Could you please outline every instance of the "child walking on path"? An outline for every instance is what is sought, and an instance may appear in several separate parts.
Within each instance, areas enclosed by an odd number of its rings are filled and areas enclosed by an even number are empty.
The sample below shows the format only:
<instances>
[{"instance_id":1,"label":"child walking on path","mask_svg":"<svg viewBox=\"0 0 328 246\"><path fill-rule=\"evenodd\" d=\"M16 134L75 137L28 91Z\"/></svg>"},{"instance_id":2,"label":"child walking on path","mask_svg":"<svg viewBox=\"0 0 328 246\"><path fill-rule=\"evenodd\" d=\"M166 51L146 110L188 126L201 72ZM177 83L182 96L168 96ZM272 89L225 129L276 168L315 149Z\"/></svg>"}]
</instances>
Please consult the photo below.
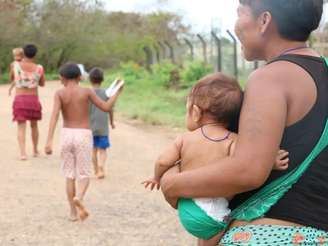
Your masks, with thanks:
<instances>
[{"instance_id":1,"label":"child walking on path","mask_svg":"<svg viewBox=\"0 0 328 246\"><path fill-rule=\"evenodd\" d=\"M92 154L92 133L90 129L89 110L89 103L90 101L103 110L107 112L111 110L121 90L106 102L102 100L90 89L84 88L79 85L81 74L79 67L75 64L70 63L62 66L60 70L60 78L64 87L55 93L54 105L49 127L47 142L45 149L46 154L52 154L53 139L56 126L60 112L63 117L63 128L61 132L61 152L62 170L66 178L66 191L68 200L70 207L70 220L74 221L78 221L78 212L81 220L86 219L89 214L83 204L83 199L88 189L91 172ZM77 192L75 183L76 179L78 182Z\"/></svg>"},{"instance_id":2,"label":"child walking on path","mask_svg":"<svg viewBox=\"0 0 328 246\"><path fill-rule=\"evenodd\" d=\"M93 135L93 161L95 174L99 180L105 178L105 173L104 169L106 164L108 152L106 151L111 147L111 143L109 139L109 122L113 130L115 128L113 114L113 109L109 111L109 114L100 110L94 104L90 104L90 122ZM106 101L108 98L106 94L106 90L101 88L101 85L104 79L104 75L102 70L98 68L93 68L89 74L89 78L94 91L97 95L101 99Z\"/></svg>"},{"instance_id":3,"label":"child walking on path","mask_svg":"<svg viewBox=\"0 0 328 246\"><path fill-rule=\"evenodd\" d=\"M200 80L193 88L188 98L187 103L186 125L189 131L181 136L177 137L173 144L166 149L160 156L155 165L155 173L153 177L143 182L146 188L149 186L151 190L160 188L160 181L165 172L179 163L180 172L196 169L208 163L215 163L222 158L233 155L238 135L227 129L239 118L239 114L242 102L242 92L237 81L227 77L221 73L217 73L206 77ZM190 199L180 198L178 204L178 209L180 220L185 229L199 239L198 246L213 246L217 244L226 227L226 221L230 213L229 204L230 197L225 198L204 198ZM273 167L279 170L285 170L288 166L287 151L279 151L277 158L276 163Z\"/></svg>"}]
</instances>

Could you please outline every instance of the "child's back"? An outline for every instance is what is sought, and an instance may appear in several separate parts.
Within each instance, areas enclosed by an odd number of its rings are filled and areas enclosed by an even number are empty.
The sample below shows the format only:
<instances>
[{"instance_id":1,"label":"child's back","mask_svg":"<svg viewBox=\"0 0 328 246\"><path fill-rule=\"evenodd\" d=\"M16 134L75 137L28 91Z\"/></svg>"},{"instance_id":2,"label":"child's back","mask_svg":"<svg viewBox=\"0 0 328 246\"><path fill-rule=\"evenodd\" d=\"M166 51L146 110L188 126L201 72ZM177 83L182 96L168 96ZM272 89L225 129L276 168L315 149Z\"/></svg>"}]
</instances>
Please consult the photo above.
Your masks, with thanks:
<instances>
[{"instance_id":1,"label":"child's back","mask_svg":"<svg viewBox=\"0 0 328 246\"><path fill-rule=\"evenodd\" d=\"M237 141L237 136L235 133L231 133L223 128L219 127L216 125L208 125L200 128L194 131L186 133L181 137L181 171L192 170L200 167L209 163L215 163L221 159L228 156L232 153L232 145Z\"/></svg>"},{"instance_id":2,"label":"child's back","mask_svg":"<svg viewBox=\"0 0 328 246\"><path fill-rule=\"evenodd\" d=\"M89 103L90 89L80 87L78 84L70 84L65 87L61 89L57 92L60 100L61 109L65 128L83 128L90 129L89 116Z\"/></svg>"}]
</instances>

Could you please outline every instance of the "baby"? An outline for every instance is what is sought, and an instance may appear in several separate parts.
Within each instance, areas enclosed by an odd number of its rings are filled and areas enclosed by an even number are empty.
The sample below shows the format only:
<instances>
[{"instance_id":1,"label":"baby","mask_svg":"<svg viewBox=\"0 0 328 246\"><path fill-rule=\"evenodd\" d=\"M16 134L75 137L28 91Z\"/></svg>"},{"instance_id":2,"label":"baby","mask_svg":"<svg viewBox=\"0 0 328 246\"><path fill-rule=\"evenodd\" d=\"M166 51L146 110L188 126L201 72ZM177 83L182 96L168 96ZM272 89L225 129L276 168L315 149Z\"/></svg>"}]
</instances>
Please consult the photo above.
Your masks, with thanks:
<instances>
[{"instance_id":1,"label":"baby","mask_svg":"<svg viewBox=\"0 0 328 246\"><path fill-rule=\"evenodd\" d=\"M64 65L60 69L60 78L65 87L56 92L54 100L54 106L49 127L49 131L45 151L48 154L52 154L52 146L54 134L60 112L63 118L63 128L61 132L61 152L62 170L66 178L66 188L67 196L70 207L70 220L75 222L78 218L77 213L78 210L80 219L83 220L87 218L89 214L85 208L83 203L83 199L88 189L92 166L92 152L93 146L92 131L90 130L89 109L89 103L91 102L103 111L109 112L112 108L119 94L115 94L106 102L99 98L93 90L88 88L84 88L79 85L81 74L79 67L75 64L69 63ZM76 178L78 181L78 188L77 193L75 184Z\"/></svg>"},{"instance_id":2,"label":"baby","mask_svg":"<svg viewBox=\"0 0 328 246\"><path fill-rule=\"evenodd\" d=\"M14 61L10 64L10 73L9 73L11 76L10 80L11 83L9 89L9 96L11 96L12 92L13 88L14 90L15 84L13 74L14 67L14 63L17 62L21 62L23 60L24 56L24 52L23 48L16 48L12 50L12 53Z\"/></svg>"},{"instance_id":3,"label":"baby","mask_svg":"<svg viewBox=\"0 0 328 246\"><path fill-rule=\"evenodd\" d=\"M228 130L238 120L242 102L242 91L237 81L220 73L216 73L208 76L200 80L193 88L188 96L187 103L186 125L189 132L177 137L173 144L166 149L160 156L156 163L154 177L143 182L146 188L149 186L151 190L160 188L160 180L164 173L173 166L178 164L181 172L198 168L209 163L217 163L223 158L232 155L238 138L237 134ZM200 239L198 245L209 246L216 245L221 237L227 225L226 221L230 213L229 204L230 197L212 198L190 199L181 198L178 202L178 209L180 220L185 229L193 235ZM276 162L273 168L280 170L285 170L288 166L288 153L285 151L279 151Z\"/></svg>"}]
</instances>

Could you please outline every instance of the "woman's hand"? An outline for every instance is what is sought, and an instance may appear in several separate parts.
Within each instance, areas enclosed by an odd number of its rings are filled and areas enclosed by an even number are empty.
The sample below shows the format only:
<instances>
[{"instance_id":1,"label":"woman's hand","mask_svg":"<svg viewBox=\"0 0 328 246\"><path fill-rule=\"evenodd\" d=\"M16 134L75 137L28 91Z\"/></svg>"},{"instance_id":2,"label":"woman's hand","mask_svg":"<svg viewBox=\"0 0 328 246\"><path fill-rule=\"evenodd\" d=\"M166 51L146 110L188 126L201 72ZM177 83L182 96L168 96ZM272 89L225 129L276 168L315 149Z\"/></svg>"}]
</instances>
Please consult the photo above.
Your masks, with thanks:
<instances>
[{"instance_id":1,"label":"woman's hand","mask_svg":"<svg viewBox=\"0 0 328 246\"><path fill-rule=\"evenodd\" d=\"M163 194L167 202L175 209L177 209L177 205L178 197L176 197L172 196L170 187L171 188L175 177L180 174L180 169L178 165L176 165L170 169L162 176L160 184Z\"/></svg>"}]
</instances>

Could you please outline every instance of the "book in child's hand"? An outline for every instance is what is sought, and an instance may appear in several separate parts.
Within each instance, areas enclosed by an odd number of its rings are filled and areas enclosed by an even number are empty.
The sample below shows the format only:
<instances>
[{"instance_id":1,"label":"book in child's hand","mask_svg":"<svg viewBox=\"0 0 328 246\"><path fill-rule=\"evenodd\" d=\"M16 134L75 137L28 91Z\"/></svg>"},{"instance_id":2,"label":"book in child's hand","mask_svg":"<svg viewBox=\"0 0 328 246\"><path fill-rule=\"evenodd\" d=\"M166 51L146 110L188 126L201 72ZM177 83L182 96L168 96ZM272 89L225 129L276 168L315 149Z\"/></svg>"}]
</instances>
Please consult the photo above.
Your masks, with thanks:
<instances>
[{"instance_id":1,"label":"book in child's hand","mask_svg":"<svg viewBox=\"0 0 328 246\"><path fill-rule=\"evenodd\" d=\"M109 98L115 95L121 88L124 84L124 80L118 79L116 79L106 91L106 96Z\"/></svg>"}]
</instances>

